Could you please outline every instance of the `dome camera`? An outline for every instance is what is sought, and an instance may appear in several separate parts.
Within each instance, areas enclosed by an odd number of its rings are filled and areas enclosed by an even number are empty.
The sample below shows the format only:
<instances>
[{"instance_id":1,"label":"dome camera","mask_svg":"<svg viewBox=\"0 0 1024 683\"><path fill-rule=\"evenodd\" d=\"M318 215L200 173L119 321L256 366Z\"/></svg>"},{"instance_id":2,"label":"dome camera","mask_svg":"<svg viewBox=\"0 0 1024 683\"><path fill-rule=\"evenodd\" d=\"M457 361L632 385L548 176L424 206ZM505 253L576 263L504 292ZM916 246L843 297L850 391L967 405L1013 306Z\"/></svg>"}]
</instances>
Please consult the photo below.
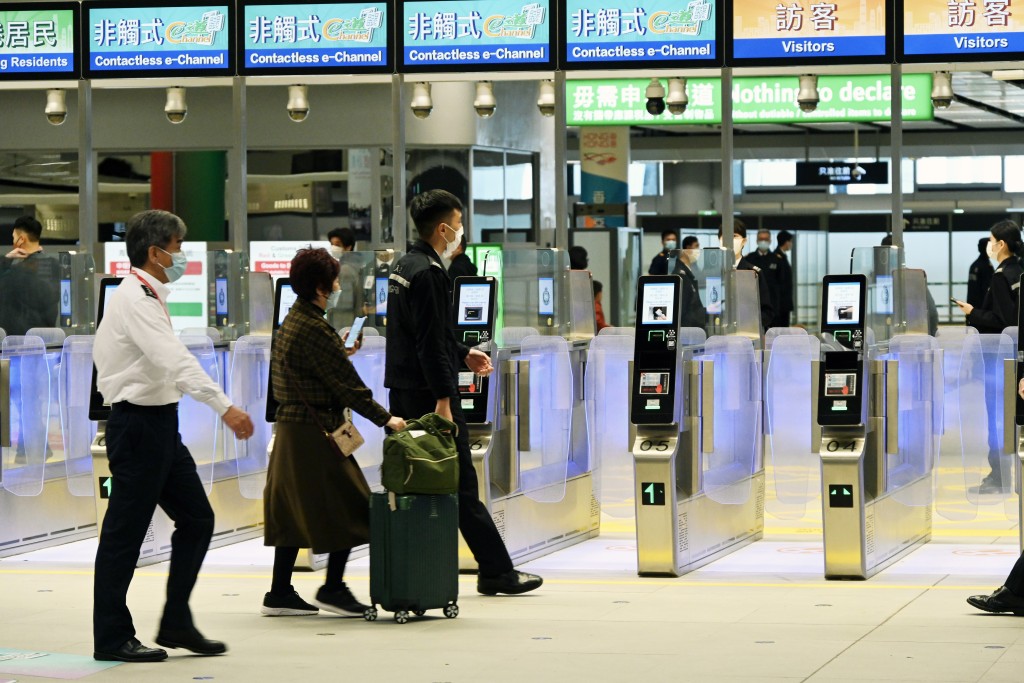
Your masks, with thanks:
<instances>
[{"instance_id":1,"label":"dome camera","mask_svg":"<svg viewBox=\"0 0 1024 683\"><path fill-rule=\"evenodd\" d=\"M291 121L298 123L305 121L308 116L310 108L308 98L307 86L303 85L293 85L288 87L288 98L287 109L288 115Z\"/></svg>"},{"instance_id":2,"label":"dome camera","mask_svg":"<svg viewBox=\"0 0 1024 683\"><path fill-rule=\"evenodd\" d=\"M945 109L951 106L954 96L952 85L951 73L948 71L939 71L934 73L933 78L933 88L931 94L931 100L934 107L940 109Z\"/></svg>"},{"instance_id":3,"label":"dome camera","mask_svg":"<svg viewBox=\"0 0 1024 683\"><path fill-rule=\"evenodd\" d=\"M555 87L553 80L541 80L539 86L539 94L537 104L538 109L543 116L550 117L554 116L556 104Z\"/></svg>"},{"instance_id":4,"label":"dome camera","mask_svg":"<svg viewBox=\"0 0 1024 683\"><path fill-rule=\"evenodd\" d=\"M164 110L167 120L173 124L179 124L183 122L187 115L187 105L186 101L185 88L181 87L171 87L167 89L167 98Z\"/></svg>"},{"instance_id":5,"label":"dome camera","mask_svg":"<svg viewBox=\"0 0 1024 683\"><path fill-rule=\"evenodd\" d=\"M686 90L686 79L677 78L668 80L668 95L666 99L667 106L670 113L676 115L680 115L684 113L688 104L688 98Z\"/></svg>"},{"instance_id":6,"label":"dome camera","mask_svg":"<svg viewBox=\"0 0 1024 683\"><path fill-rule=\"evenodd\" d=\"M47 98L44 112L48 122L53 125L60 125L64 123L67 117L67 111L65 93L64 89L51 89L47 91Z\"/></svg>"},{"instance_id":7,"label":"dome camera","mask_svg":"<svg viewBox=\"0 0 1024 683\"><path fill-rule=\"evenodd\" d=\"M413 97L410 106L415 116L420 119L426 119L431 113L433 106L431 95L431 85L427 82L414 83Z\"/></svg>"},{"instance_id":8,"label":"dome camera","mask_svg":"<svg viewBox=\"0 0 1024 683\"><path fill-rule=\"evenodd\" d=\"M489 118L494 115L496 108L496 101L493 90L493 83L489 81L481 81L476 84L476 96L473 105L478 115L482 118Z\"/></svg>"},{"instance_id":9,"label":"dome camera","mask_svg":"<svg viewBox=\"0 0 1024 683\"><path fill-rule=\"evenodd\" d=\"M797 103L802 112L809 113L816 110L819 102L819 96L817 86L818 77L814 75L801 75L799 78L799 90L797 98Z\"/></svg>"},{"instance_id":10,"label":"dome camera","mask_svg":"<svg viewBox=\"0 0 1024 683\"><path fill-rule=\"evenodd\" d=\"M652 78L646 89L645 94L647 99L646 106L647 112L654 116L659 116L664 113L666 108L665 97L665 90L660 80L656 78Z\"/></svg>"}]
</instances>

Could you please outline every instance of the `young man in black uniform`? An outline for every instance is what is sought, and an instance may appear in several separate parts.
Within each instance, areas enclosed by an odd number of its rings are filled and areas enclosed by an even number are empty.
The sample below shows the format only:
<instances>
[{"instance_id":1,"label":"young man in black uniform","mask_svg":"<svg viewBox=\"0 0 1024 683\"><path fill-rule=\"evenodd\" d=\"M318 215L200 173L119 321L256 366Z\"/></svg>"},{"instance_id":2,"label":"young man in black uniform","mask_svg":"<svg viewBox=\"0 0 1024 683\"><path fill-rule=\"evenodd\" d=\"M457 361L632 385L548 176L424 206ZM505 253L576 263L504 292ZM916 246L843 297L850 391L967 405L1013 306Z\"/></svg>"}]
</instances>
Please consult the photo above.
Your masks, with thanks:
<instances>
[{"instance_id":1,"label":"young man in black uniform","mask_svg":"<svg viewBox=\"0 0 1024 683\"><path fill-rule=\"evenodd\" d=\"M756 273L759 291L761 322L762 333L773 326L774 314L772 295L764 274L759 268L742 255L747 241L746 227L740 219L734 219L733 235L733 245L722 244L723 249L731 247L736 260L735 265L736 270L751 270ZM723 231L720 226L718 234L721 243Z\"/></svg>"},{"instance_id":2,"label":"young man in black uniform","mask_svg":"<svg viewBox=\"0 0 1024 683\"><path fill-rule=\"evenodd\" d=\"M791 323L791 314L794 309L793 294L793 281L792 268L786 253L791 250L793 241L793 234L785 230L778 232L777 241L777 247L773 254L778 262L777 280L778 284L778 307L775 313L775 327L788 327Z\"/></svg>"},{"instance_id":3,"label":"young man in black uniform","mask_svg":"<svg viewBox=\"0 0 1024 683\"><path fill-rule=\"evenodd\" d=\"M680 318L680 327L705 328L707 313L700 297L698 281L692 269L699 260L700 254L700 246L696 236L689 236L683 239L683 245L675 262L673 273L681 276L683 281L682 288Z\"/></svg>"},{"instance_id":4,"label":"young man in black uniform","mask_svg":"<svg viewBox=\"0 0 1024 683\"><path fill-rule=\"evenodd\" d=\"M467 426L458 399L457 375L462 363L481 376L493 372L489 356L477 349L470 349L456 341L452 326L452 284L441 258L451 256L462 237L462 204L454 195L442 190L431 190L418 195L411 203L411 213L419 238L394 268L390 276L388 304L388 332L386 346L385 386L389 389L390 410L413 418L435 412L455 422L459 429L456 441L459 459L459 527L479 566L477 590L485 595L525 593L541 586L542 577L516 571L486 506L479 500L478 481L470 451Z\"/></svg>"},{"instance_id":5,"label":"young man in black uniform","mask_svg":"<svg viewBox=\"0 0 1024 683\"><path fill-rule=\"evenodd\" d=\"M653 275L665 275L669 273L669 254L673 251L677 249L678 235L676 231L672 230L665 230L661 234L663 248L659 253L654 256L649 268L648 274Z\"/></svg>"},{"instance_id":6,"label":"young man in black uniform","mask_svg":"<svg viewBox=\"0 0 1024 683\"><path fill-rule=\"evenodd\" d=\"M978 243L979 257L970 265L967 289L967 303L976 308L982 306L994 273L994 269L988 256L987 251L989 238L981 238Z\"/></svg>"}]
</instances>

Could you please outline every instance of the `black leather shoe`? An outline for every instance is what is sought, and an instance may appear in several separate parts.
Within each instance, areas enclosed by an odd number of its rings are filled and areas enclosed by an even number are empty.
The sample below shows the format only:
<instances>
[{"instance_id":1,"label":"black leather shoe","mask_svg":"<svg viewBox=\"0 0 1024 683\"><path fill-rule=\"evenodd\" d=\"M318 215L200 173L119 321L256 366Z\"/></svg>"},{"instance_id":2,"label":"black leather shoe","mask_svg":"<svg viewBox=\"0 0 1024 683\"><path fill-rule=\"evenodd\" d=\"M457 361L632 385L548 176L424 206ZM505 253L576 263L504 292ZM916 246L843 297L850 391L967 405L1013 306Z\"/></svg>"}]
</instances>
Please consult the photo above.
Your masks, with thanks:
<instances>
[{"instance_id":1,"label":"black leather shoe","mask_svg":"<svg viewBox=\"0 0 1024 683\"><path fill-rule=\"evenodd\" d=\"M1004 586L996 590L990 595L982 595L972 596L967 599L968 604L980 610L991 613L1012 613L1018 616L1024 616L1024 597L1013 594Z\"/></svg>"},{"instance_id":2,"label":"black leather shoe","mask_svg":"<svg viewBox=\"0 0 1024 683\"><path fill-rule=\"evenodd\" d=\"M539 576L514 570L495 577L478 576L477 590L480 594L492 596L501 593L511 595L523 594L539 588L544 580Z\"/></svg>"},{"instance_id":3,"label":"black leather shoe","mask_svg":"<svg viewBox=\"0 0 1024 683\"><path fill-rule=\"evenodd\" d=\"M138 662L156 662L165 660L168 656L166 651L162 649L146 647L136 638L132 638L115 651L110 652L94 651L93 658L98 661L113 661L133 663Z\"/></svg>"},{"instance_id":4,"label":"black leather shoe","mask_svg":"<svg viewBox=\"0 0 1024 683\"><path fill-rule=\"evenodd\" d=\"M1000 480L991 474L989 474L982 480L981 485L969 487L968 492L972 494L981 495L1006 494L1010 492L1009 487L1002 484Z\"/></svg>"},{"instance_id":5,"label":"black leather shoe","mask_svg":"<svg viewBox=\"0 0 1024 683\"><path fill-rule=\"evenodd\" d=\"M223 654L228 650L225 643L218 641L206 639L197 629L187 631L178 632L172 631L161 631L156 638L157 645L173 649L185 649L200 655L218 655Z\"/></svg>"}]
</instances>

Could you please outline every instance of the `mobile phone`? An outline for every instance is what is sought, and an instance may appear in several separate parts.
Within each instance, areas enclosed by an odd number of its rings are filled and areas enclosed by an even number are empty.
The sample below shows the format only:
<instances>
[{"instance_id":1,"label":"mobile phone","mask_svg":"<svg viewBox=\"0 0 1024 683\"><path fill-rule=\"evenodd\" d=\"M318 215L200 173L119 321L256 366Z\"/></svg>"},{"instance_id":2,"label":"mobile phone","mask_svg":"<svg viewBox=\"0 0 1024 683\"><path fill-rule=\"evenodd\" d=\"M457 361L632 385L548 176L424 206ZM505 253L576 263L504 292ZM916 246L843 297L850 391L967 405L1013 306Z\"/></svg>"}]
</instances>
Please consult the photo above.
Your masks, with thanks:
<instances>
[{"instance_id":1,"label":"mobile phone","mask_svg":"<svg viewBox=\"0 0 1024 683\"><path fill-rule=\"evenodd\" d=\"M960 302L954 298L950 298L950 302L954 304L959 306L961 302Z\"/></svg>"},{"instance_id":2,"label":"mobile phone","mask_svg":"<svg viewBox=\"0 0 1024 683\"><path fill-rule=\"evenodd\" d=\"M361 334L366 319L366 315L355 319L349 330L345 345L346 349L351 349L355 347L356 342Z\"/></svg>"}]
</instances>

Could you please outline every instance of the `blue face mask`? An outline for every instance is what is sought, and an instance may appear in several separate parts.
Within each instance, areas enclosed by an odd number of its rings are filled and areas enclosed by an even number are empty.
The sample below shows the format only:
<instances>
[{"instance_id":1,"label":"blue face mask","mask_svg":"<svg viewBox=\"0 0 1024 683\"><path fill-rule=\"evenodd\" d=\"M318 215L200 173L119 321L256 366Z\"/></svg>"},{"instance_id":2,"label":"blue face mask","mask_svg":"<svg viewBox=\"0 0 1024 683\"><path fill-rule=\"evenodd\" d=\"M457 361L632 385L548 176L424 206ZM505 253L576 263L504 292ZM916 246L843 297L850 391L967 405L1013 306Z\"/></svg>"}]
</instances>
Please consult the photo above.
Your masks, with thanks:
<instances>
[{"instance_id":1,"label":"blue face mask","mask_svg":"<svg viewBox=\"0 0 1024 683\"><path fill-rule=\"evenodd\" d=\"M325 311L333 309L337 307L341 292L339 288L339 290L333 290L327 298L325 306Z\"/></svg>"},{"instance_id":2,"label":"blue face mask","mask_svg":"<svg viewBox=\"0 0 1024 683\"><path fill-rule=\"evenodd\" d=\"M183 252L171 253L161 248L159 249L169 255L172 260L171 266L167 267L162 266L168 279L168 283L172 283L177 281L185 274L188 262L186 255Z\"/></svg>"}]
</instances>

